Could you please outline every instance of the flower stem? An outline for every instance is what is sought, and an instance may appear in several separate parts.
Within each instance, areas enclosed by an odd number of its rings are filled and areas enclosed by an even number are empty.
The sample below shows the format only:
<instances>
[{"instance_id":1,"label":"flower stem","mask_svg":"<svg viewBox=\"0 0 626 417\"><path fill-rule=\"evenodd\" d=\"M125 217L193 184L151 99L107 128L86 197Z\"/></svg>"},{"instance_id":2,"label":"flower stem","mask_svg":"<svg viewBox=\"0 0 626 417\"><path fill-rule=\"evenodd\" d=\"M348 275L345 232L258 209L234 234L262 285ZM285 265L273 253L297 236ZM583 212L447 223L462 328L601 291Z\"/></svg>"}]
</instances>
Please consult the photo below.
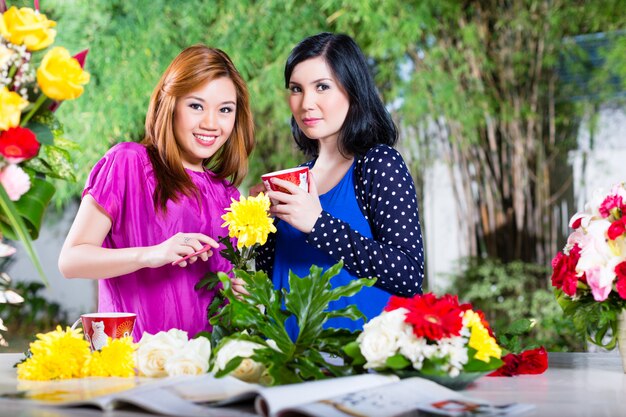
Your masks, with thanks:
<instances>
[{"instance_id":1,"label":"flower stem","mask_svg":"<svg viewBox=\"0 0 626 417\"><path fill-rule=\"evenodd\" d=\"M48 98L43 94L41 94L38 98L33 107L26 115L22 120L20 124L20 126L25 127L25 126L35 113L41 106L45 101Z\"/></svg>"}]
</instances>

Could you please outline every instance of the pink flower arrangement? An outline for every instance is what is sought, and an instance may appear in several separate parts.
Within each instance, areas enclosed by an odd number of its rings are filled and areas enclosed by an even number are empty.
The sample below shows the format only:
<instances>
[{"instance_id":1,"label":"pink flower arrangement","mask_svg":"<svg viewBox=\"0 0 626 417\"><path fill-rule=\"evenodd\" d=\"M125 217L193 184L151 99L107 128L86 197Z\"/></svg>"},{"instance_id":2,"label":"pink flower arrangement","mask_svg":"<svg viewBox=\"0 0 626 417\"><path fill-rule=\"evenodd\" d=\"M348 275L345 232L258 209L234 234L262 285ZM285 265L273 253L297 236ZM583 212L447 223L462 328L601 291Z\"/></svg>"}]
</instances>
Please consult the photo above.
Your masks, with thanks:
<instances>
[{"instance_id":1,"label":"pink flower arrangement","mask_svg":"<svg viewBox=\"0 0 626 417\"><path fill-rule=\"evenodd\" d=\"M620 183L611 188L610 192L596 191L591 200L585 206L585 210L574 215L569 224L574 230L570 235L562 252L558 253L552 262L553 271L552 284L556 289L557 298L567 315L573 315L579 326L584 323L586 333L592 333L595 325L598 334L603 334L610 326L615 334L617 316L626 306L626 184ZM591 340L595 343L601 344L601 340Z\"/></svg>"}]
</instances>

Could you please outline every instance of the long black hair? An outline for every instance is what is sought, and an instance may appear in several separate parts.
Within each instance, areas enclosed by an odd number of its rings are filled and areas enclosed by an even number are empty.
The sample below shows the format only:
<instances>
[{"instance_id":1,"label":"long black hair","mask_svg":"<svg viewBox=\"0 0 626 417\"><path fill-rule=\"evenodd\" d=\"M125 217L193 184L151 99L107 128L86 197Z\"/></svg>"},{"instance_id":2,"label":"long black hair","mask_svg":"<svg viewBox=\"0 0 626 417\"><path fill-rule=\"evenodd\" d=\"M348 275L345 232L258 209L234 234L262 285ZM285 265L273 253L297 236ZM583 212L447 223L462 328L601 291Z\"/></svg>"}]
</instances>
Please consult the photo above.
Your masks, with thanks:
<instances>
[{"instance_id":1,"label":"long black hair","mask_svg":"<svg viewBox=\"0 0 626 417\"><path fill-rule=\"evenodd\" d=\"M398 138L398 131L389 113L386 109L379 95L369 70L365 56L354 40L349 35L324 32L306 38L296 45L288 57L284 71L285 87L289 89L289 82L295 66L306 60L317 57L322 57L330 68L334 76L346 92L349 99L349 110L339 133L338 144L340 152L345 155L363 155L372 147L379 144L394 146ZM292 134L299 148L308 156L317 156L319 152L319 142L308 138L300 129L292 115L291 122Z\"/></svg>"}]
</instances>

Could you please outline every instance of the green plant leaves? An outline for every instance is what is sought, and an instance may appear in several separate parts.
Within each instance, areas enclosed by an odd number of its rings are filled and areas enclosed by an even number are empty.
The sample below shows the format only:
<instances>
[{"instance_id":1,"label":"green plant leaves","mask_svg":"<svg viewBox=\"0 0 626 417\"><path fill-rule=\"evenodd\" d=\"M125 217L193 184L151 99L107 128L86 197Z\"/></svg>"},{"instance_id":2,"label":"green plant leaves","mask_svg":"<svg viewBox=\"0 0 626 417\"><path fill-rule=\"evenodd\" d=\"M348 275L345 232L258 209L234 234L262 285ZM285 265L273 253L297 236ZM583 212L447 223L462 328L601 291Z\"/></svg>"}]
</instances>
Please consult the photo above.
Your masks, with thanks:
<instances>
[{"instance_id":1,"label":"green plant leaves","mask_svg":"<svg viewBox=\"0 0 626 417\"><path fill-rule=\"evenodd\" d=\"M29 256L33 262L43 281L47 286L48 282L33 246L31 237L32 231L28 229L22 215L18 210L16 206L10 199L3 186L0 185L0 229L4 235L10 238L16 239L21 241ZM33 216L36 217L37 207L34 210Z\"/></svg>"},{"instance_id":2,"label":"green plant leaves","mask_svg":"<svg viewBox=\"0 0 626 417\"><path fill-rule=\"evenodd\" d=\"M278 350L270 348L256 350L252 359L265 365L269 376L269 383L273 385L299 382L307 380L325 378L332 375L339 376L353 373L353 365L332 365L326 360L325 355L347 358L343 348L355 341L357 334L344 329L323 329L324 323L332 317L364 318L363 314L354 307L328 312L330 302L356 293L364 287L373 285L376 279L360 279L351 281L348 285L332 288L331 279L338 274L344 264L340 262L325 271L313 265L305 278L290 273L290 292L274 290L272 282L262 270L252 273L238 269L234 269L234 275L244 280L247 287L252 289L249 295L235 296L230 279L226 274L219 273L218 276L223 286L223 293L229 302L217 316L212 317L210 321L222 334L230 334L217 342L221 345L230 338L237 338L267 345L266 339L274 340ZM295 342L291 340L283 325L289 316L295 316L300 331ZM245 329L248 333L241 333Z\"/></svg>"}]
</instances>

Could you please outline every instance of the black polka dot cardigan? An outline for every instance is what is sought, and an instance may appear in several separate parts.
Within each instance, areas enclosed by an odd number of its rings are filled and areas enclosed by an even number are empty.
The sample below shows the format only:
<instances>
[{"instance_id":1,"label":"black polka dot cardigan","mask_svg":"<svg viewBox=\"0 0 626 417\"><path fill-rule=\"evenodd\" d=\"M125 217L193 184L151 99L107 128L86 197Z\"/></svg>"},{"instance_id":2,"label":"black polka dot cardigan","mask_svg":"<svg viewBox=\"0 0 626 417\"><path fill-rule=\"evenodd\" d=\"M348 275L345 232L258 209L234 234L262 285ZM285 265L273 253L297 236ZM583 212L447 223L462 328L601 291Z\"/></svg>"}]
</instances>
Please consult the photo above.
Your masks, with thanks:
<instances>
[{"instance_id":1,"label":"black polka dot cardigan","mask_svg":"<svg viewBox=\"0 0 626 417\"><path fill-rule=\"evenodd\" d=\"M386 145L378 145L368 151L366 155L357 160L355 166L355 193L360 207L372 230L373 238L366 238L348 224L323 210L307 238L307 243L327 253L337 261L343 260L345 268L357 277L377 277L376 286L393 294L407 296L422 292L422 283L424 275L424 253L415 187L412 178L402 157L396 150ZM274 258L275 235L271 235L267 242L260 250L256 260L256 267L267 272L271 276ZM314 161L310 161L304 165L312 167Z\"/></svg>"}]
</instances>

